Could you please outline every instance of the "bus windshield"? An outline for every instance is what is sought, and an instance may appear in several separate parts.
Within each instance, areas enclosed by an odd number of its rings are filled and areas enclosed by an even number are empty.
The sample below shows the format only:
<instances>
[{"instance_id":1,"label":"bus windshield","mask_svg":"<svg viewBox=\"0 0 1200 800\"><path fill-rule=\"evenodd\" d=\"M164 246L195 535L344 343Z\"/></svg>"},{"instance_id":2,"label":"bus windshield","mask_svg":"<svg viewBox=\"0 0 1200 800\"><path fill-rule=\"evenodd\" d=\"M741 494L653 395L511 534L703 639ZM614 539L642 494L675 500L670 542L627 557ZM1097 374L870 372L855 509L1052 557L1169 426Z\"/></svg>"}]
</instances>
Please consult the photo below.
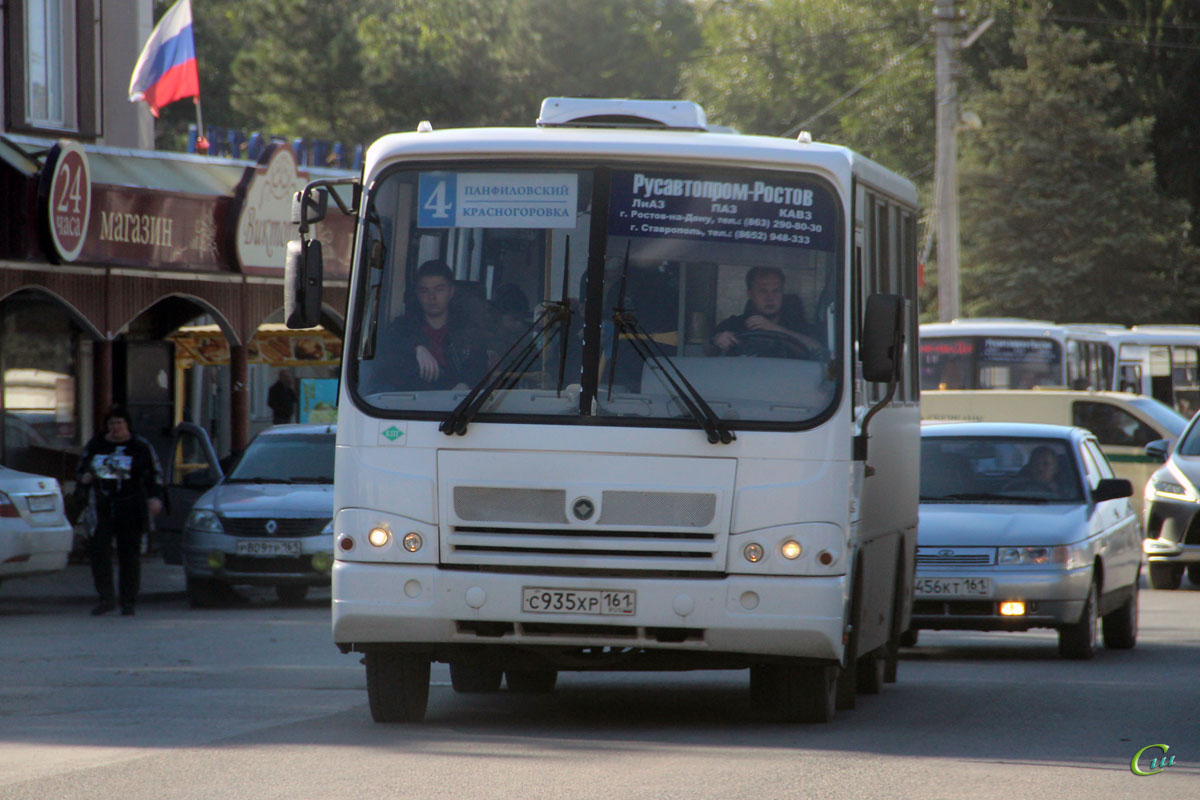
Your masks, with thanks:
<instances>
[{"instance_id":1,"label":"bus windshield","mask_svg":"<svg viewBox=\"0 0 1200 800\"><path fill-rule=\"evenodd\" d=\"M361 250L348 386L361 403L384 416L438 420L454 411L471 390L480 390L478 416L548 422L583 416L616 424L652 424L693 419L690 398L698 395L729 425L800 427L824 417L839 395L842 377L843 215L831 185L811 174L694 167L683 170L647 165L573 167L558 162L448 169L393 169L374 182L365 207L365 237Z\"/></svg>"},{"instance_id":2,"label":"bus windshield","mask_svg":"<svg viewBox=\"0 0 1200 800\"><path fill-rule=\"evenodd\" d=\"M972 336L932 337L923 334L920 346L922 390L997 389L1027 389L1036 387L1063 386L1063 352L1059 342L1049 338L1014 336Z\"/></svg>"}]
</instances>

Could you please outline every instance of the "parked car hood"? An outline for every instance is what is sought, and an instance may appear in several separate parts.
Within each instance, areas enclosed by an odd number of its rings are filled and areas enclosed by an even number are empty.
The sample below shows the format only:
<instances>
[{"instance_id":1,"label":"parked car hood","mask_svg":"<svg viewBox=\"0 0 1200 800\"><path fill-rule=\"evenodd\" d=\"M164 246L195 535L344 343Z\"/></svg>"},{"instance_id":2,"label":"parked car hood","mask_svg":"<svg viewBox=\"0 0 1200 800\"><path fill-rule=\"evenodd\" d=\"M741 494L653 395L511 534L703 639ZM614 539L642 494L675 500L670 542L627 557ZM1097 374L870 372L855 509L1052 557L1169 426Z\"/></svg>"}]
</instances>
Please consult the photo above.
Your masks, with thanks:
<instances>
[{"instance_id":1,"label":"parked car hood","mask_svg":"<svg viewBox=\"0 0 1200 800\"><path fill-rule=\"evenodd\" d=\"M922 503L919 510L918 545L926 546L1029 546L1069 544L1086 538L1088 529L1088 507L1082 504L1025 505L1003 504L956 504Z\"/></svg>"},{"instance_id":2,"label":"parked car hood","mask_svg":"<svg viewBox=\"0 0 1200 800\"><path fill-rule=\"evenodd\" d=\"M256 517L269 516L287 518L305 518L332 517L333 505L333 486L329 484L279 484L221 483L203 495L193 507L212 509L222 516L241 517Z\"/></svg>"}]
</instances>

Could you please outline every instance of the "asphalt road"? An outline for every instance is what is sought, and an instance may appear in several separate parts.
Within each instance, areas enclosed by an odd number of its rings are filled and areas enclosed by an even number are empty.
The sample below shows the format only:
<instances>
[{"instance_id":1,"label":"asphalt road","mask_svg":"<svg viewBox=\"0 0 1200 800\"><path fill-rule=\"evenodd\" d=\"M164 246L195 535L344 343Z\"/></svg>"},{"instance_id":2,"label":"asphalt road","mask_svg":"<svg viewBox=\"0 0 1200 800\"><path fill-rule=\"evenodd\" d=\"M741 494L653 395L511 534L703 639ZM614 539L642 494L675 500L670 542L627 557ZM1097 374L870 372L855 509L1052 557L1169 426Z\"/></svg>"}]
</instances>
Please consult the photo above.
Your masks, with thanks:
<instances>
[{"instance_id":1,"label":"asphalt road","mask_svg":"<svg viewBox=\"0 0 1200 800\"><path fill-rule=\"evenodd\" d=\"M987 634L922 632L919 646L905 651L898 682L827 725L786 725L765 720L748 710L746 672L563 674L553 695L455 695L445 666L435 665L427 723L381 727L370 720L359 656L340 654L329 640L327 591L299 607L281 606L270 592L254 591L245 605L202 611L188 609L176 568L148 567L145 596L135 617L90 617L86 568L70 567L65 573L0 586L0 798L466 798L886 798L1193 798L1200 794L1200 591L1143 592L1140 645L1131 652L1101 652L1091 663L1058 660L1053 633ZM1140 778L1129 771L1133 753L1149 744L1167 744L1176 763L1159 774Z\"/></svg>"}]
</instances>

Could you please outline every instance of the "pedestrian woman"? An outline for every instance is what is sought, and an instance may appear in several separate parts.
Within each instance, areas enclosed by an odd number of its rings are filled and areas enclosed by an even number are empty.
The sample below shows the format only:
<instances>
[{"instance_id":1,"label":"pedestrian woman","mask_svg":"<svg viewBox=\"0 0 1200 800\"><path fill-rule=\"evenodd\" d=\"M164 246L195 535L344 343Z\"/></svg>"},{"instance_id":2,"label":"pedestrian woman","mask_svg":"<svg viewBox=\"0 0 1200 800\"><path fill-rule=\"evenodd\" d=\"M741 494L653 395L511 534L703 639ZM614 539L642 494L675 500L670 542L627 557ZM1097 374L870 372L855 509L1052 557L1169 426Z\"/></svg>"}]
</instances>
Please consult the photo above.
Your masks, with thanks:
<instances>
[{"instance_id":1,"label":"pedestrian woman","mask_svg":"<svg viewBox=\"0 0 1200 800\"><path fill-rule=\"evenodd\" d=\"M133 615L140 582L140 555L142 535L147 528L150 516L159 514L163 507L164 487L161 469L156 454L148 442L134 434L130 417L122 408L112 408L104 419L104 431L95 435L83 450L77 471L77 480L91 487L96 516L96 524L89 546L94 583L99 596L99 603L92 611L92 615L103 615L115 608L112 566L112 544L116 542L119 572L119 599L122 615Z\"/></svg>"}]
</instances>

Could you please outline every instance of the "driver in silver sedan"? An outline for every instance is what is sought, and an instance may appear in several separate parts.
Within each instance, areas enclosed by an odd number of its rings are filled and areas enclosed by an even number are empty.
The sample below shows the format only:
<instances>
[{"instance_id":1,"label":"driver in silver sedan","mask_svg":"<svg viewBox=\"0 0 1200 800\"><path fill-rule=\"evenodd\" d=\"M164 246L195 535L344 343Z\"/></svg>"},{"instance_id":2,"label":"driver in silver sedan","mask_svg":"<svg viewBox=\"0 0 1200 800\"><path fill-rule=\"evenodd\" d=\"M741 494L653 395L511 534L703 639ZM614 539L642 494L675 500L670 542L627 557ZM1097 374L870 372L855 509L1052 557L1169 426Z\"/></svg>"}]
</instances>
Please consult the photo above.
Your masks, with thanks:
<instances>
[{"instance_id":1,"label":"driver in silver sedan","mask_svg":"<svg viewBox=\"0 0 1200 800\"><path fill-rule=\"evenodd\" d=\"M798 296L784 294L784 275L781 269L773 267L754 267L746 273L747 301L743 314L730 316L718 325L712 338L712 344L724 355L767 355L757 342L771 339L783 344L791 357L798 357L803 354L820 352L822 345L807 332L812 328L806 321L803 307Z\"/></svg>"}]
</instances>

